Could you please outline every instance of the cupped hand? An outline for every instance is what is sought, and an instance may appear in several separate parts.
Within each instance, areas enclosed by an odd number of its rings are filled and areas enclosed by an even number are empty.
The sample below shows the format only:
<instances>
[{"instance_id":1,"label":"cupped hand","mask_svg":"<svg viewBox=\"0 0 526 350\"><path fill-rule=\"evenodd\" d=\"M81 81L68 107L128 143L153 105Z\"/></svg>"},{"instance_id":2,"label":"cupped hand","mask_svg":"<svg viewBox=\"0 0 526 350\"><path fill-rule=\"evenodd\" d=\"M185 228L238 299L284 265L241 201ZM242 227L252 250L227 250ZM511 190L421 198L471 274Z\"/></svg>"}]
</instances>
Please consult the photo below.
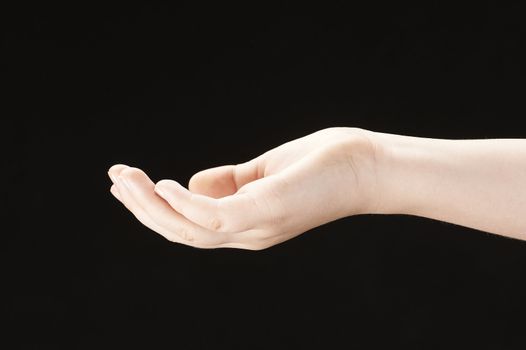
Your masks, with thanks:
<instances>
[{"instance_id":1,"label":"cupped hand","mask_svg":"<svg viewBox=\"0 0 526 350\"><path fill-rule=\"evenodd\" d=\"M283 144L245 163L215 167L197 173L190 179L188 189L174 180L162 180L155 183L140 169L119 164L112 167L108 173L114 184L111 188L112 194L124 204L141 223L171 241L201 248L216 248L225 247L261 250L289 239L317 226L346 216L367 213L374 200L375 178L375 145L366 129L336 127L321 130L301 138Z\"/></svg>"}]
</instances>

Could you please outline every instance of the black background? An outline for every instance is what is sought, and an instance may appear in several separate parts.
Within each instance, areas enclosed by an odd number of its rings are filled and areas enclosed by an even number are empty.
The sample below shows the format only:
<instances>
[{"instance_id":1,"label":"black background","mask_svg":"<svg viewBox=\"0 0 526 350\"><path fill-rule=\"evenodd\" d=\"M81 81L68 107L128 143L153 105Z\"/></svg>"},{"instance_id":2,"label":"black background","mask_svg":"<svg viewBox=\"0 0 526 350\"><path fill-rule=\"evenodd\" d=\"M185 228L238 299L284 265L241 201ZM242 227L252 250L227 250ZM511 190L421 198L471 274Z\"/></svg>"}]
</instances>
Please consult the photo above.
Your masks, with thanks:
<instances>
[{"instance_id":1,"label":"black background","mask_svg":"<svg viewBox=\"0 0 526 350\"><path fill-rule=\"evenodd\" d=\"M112 164L123 163L143 168L155 180L171 178L186 184L193 173L209 167L245 161L285 142L329 126L355 126L378 131L441 138L526 137L522 87L523 5L479 2L475 7L429 1L415 4L339 2L330 4L248 2L206 4L181 2L116 6L83 3L55 6L43 1L40 5L12 4L1 13L2 22L3 146L2 194L4 222L1 249L4 297L6 348L127 348L234 349L302 348L444 348L521 349L525 347L526 243L423 218L400 216L358 216L332 222L270 249L255 252L230 249L202 250L171 243L141 225L111 196L106 171Z\"/></svg>"}]
</instances>

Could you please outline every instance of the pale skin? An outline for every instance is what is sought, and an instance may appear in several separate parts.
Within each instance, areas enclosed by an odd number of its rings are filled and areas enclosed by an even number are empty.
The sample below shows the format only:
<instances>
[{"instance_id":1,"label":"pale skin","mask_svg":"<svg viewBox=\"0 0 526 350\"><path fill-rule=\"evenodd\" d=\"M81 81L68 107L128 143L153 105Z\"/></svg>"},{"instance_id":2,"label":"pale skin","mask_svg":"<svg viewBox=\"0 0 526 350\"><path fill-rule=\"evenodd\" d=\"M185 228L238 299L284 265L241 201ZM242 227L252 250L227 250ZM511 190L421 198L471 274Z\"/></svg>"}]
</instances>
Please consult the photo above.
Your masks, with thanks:
<instances>
[{"instance_id":1,"label":"pale skin","mask_svg":"<svg viewBox=\"0 0 526 350\"><path fill-rule=\"evenodd\" d=\"M297 236L313 228L344 217L362 214L400 214L420 216L443 221L513 238L526 239L526 139L495 139L461 140L437 139L390 134L349 127L335 127L325 129L286 143L244 163L215 167L196 173L190 180L187 188L172 180L164 180L154 183L142 170L121 164L111 167L108 173L113 182L110 192L129 209L141 223L171 241L199 248L219 248L223 247L259 250L267 248Z\"/></svg>"}]
</instances>

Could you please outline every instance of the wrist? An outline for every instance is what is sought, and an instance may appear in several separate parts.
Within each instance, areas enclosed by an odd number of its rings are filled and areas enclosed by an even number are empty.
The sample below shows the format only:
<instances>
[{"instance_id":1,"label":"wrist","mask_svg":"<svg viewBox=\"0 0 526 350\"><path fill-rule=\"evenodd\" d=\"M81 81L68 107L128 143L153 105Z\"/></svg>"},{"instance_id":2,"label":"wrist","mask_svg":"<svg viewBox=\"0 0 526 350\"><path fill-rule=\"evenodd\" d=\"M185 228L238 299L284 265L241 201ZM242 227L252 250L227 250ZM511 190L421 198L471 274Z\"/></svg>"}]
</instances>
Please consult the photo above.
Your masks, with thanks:
<instances>
[{"instance_id":1,"label":"wrist","mask_svg":"<svg viewBox=\"0 0 526 350\"><path fill-rule=\"evenodd\" d=\"M351 176L357 180L354 185L356 188L353 197L359 201L351 200L350 205L347 209L347 215L368 214L376 213L381 197L379 187L379 182L378 159L383 152L381 148L383 146L379 141L376 133L369 130L352 127L346 128L349 135L347 139L349 142L344 143L345 154L349 165Z\"/></svg>"},{"instance_id":2,"label":"wrist","mask_svg":"<svg viewBox=\"0 0 526 350\"><path fill-rule=\"evenodd\" d=\"M376 132L371 132L371 138L375 144L376 151L375 156L376 181L370 214L393 214L422 215L426 205L426 201L432 200L434 189L438 188L443 178L443 173L449 157L446 151L451 140L426 138Z\"/></svg>"}]
</instances>

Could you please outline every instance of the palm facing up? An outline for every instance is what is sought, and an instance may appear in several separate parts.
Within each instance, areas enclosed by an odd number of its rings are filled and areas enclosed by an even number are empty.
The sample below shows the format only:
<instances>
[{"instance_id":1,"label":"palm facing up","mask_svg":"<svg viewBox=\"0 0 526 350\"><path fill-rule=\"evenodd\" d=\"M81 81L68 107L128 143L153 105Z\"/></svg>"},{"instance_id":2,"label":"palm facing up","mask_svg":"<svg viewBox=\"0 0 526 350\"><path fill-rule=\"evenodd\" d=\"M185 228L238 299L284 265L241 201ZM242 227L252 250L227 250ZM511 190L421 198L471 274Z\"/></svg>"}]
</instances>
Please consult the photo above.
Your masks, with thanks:
<instances>
[{"instance_id":1,"label":"palm facing up","mask_svg":"<svg viewBox=\"0 0 526 350\"><path fill-rule=\"evenodd\" d=\"M365 130L353 128L328 128L281 145L245 163L221 166L199 172L190 179L188 189L173 180L162 180L155 185L142 170L122 165L115 165L108 172L114 184L110 190L143 224L172 241L201 248L229 247L256 250L263 249L287 240L312 228L342 217L367 212L374 183L374 146Z\"/></svg>"}]
</instances>

